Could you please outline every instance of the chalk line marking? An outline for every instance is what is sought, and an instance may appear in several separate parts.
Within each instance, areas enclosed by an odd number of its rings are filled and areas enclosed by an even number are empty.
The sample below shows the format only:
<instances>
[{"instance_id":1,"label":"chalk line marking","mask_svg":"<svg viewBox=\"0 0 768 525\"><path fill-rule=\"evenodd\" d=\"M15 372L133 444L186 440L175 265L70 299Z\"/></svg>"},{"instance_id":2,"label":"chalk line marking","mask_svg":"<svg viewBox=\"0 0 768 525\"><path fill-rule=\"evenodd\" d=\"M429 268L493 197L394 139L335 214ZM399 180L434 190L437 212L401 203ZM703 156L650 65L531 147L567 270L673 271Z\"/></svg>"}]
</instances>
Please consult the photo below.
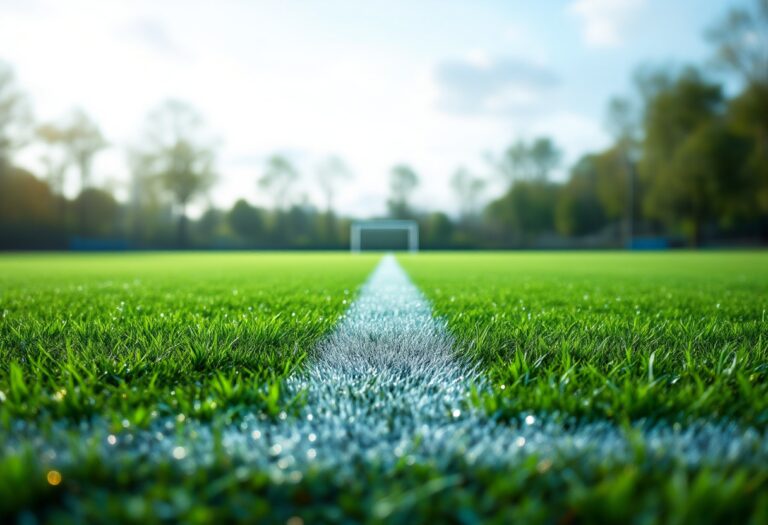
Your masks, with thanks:
<instances>
[{"instance_id":1,"label":"chalk line marking","mask_svg":"<svg viewBox=\"0 0 768 525\"><path fill-rule=\"evenodd\" d=\"M483 376L454 356L454 345L442 322L433 317L430 305L392 256L384 257L334 331L315 350L307 371L288 378L285 388L294 393L305 391L308 400L298 417L275 421L253 414L217 432L207 423L188 419L182 424L171 418L157 419L146 430L129 429L111 436L108 423L99 419L80 424L64 421L54 424L61 430L78 431L83 437L74 444L55 428L44 435L31 423L16 421L13 435L2 454L12 454L23 445L32 446L48 464L63 466L95 451L107 462L172 460L183 469L195 470L213 462L218 445L241 469L267 471L275 482L298 482L310 468L331 470L340 482L358 477L362 468L384 473L401 464L428 463L446 473L463 472L476 466L508 471L533 456L551 469L577 461L584 469L637 463L637 445L644 447L644 461L700 466L759 465L768 461L768 440L765 433L727 421L701 421L682 426L638 421L631 426L631 439L624 430L609 421L578 422L548 415L524 414L512 422L500 423L477 409L467 408L471 389L485 389Z\"/></svg>"}]
</instances>

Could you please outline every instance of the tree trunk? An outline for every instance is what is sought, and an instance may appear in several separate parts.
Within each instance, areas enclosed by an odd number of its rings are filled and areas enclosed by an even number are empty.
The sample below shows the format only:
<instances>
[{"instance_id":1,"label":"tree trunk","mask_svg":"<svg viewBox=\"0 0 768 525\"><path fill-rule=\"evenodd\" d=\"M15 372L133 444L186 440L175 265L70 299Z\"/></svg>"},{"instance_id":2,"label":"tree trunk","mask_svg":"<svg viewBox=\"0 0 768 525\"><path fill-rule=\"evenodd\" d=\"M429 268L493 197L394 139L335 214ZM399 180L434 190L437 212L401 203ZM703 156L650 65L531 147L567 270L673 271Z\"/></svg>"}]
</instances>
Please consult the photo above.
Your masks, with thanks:
<instances>
[{"instance_id":1,"label":"tree trunk","mask_svg":"<svg viewBox=\"0 0 768 525\"><path fill-rule=\"evenodd\" d=\"M182 203L181 207L181 211L178 223L177 236L178 247L182 249L187 248L187 231L188 223L186 215L186 205Z\"/></svg>"},{"instance_id":2,"label":"tree trunk","mask_svg":"<svg viewBox=\"0 0 768 525\"><path fill-rule=\"evenodd\" d=\"M694 218L692 225L692 235L691 239L692 247L697 249L701 247L702 241L702 222L699 218Z\"/></svg>"}]
</instances>

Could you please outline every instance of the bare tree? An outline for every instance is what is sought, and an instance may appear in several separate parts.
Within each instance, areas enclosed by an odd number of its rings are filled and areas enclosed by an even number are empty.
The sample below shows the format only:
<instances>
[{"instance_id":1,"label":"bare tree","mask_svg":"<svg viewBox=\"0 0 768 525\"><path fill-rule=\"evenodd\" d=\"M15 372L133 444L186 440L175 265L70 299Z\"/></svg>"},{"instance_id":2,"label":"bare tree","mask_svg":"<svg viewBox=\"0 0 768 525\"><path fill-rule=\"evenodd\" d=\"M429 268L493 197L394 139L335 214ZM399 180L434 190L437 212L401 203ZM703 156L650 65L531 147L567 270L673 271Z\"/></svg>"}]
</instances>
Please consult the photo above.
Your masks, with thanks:
<instances>
[{"instance_id":1,"label":"bare tree","mask_svg":"<svg viewBox=\"0 0 768 525\"><path fill-rule=\"evenodd\" d=\"M107 143L98 126L83 110L76 109L69 116L64 125L65 137L64 145L79 172L80 178L80 190L87 188L90 184L93 161L97 153L107 147Z\"/></svg>"},{"instance_id":2,"label":"bare tree","mask_svg":"<svg viewBox=\"0 0 768 525\"><path fill-rule=\"evenodd\" d=\"M204 194L214 182L215 146L200 114L191 106L178 100L168 100L151 112L147 119L141 163L151 176L157 179L165 190L169 192L178 208L178 217L177 240L180 246L187 246L187 207L192 200Z\"/></svg>"},{"instance_id":3,"label":"bare tree","mask_svg":"<svg viewBox=\"0 0 768 525\"><path fill-rule=\"evenodd\" d=\"M17 86L15 76L9 65L0 60L0 170L7 164L11 162L11 157L16 150L25 144L31 137L32 118L30 109L26 98Z\"/></svg>"},{"instance_id":4,"label":"bare tree","mask_svg":"<svg viewBox=\"0 0 768 525\"><path fill-rule=\"evenodd\" d=\"M275 203L275 207L279 210L284 210L288 205L292 188L299 178L299 172L288 159L280 155L273 155L267 161L266 169L258 181L258 186L272 194Z\"/></svg>"},{"instance_id":5,"label":"bare tree","mask_svg":"<svg viewBox=\"0 0 768 525\"><path fill-rule=\"evenodd\" d=\"M66 174L71 165L71 159L68 154L66 146L67 135L67 131L57 124L51 123L45 123L37 127L36 132L37 137L43 147L40 159L44 167L47 180L52 191L56 194L63 195L66 182Z\"/></svg>"},{"instance_id":6,"label":"bare tree","mask_svg":"<svg viewBox=\"0 0 768 525\"><path fill-rule=\"evenodd\" d=\"M451 185L457 197L460 207L461 215L465 218L473 217L477 214L480 203L480 199L486 187L486 181L480 177L476 177L465 168L461 166L454 174L451 179Z\"/></svg>"},{"instance_id":7,"label":"bare tree","mask_svg":"<svg viewBox=\"0 0 768 525\"><path fill-rule=\"evenodd\" d=\"M419 183L419 178L415 171L409 166L401 164L394 167L390 174L390 199L388 203L390 214L394 217L406 217L410 215L410 206L409 201L412 193Z\"/></svg>"},{"instance_id":8,"label":"bare tree","mask_svg":"<svg viewBox=\"0 0 768 525\"><path fill-rule=\"evenodd\" d=\"M318 168L317 177L320 187L324 194L326 201L326 209L330 214L333 210L333 201L338 185L353 178L352 173L346 164L338 157L332 156L325 160Z\"/></svg>"}]
</instances>

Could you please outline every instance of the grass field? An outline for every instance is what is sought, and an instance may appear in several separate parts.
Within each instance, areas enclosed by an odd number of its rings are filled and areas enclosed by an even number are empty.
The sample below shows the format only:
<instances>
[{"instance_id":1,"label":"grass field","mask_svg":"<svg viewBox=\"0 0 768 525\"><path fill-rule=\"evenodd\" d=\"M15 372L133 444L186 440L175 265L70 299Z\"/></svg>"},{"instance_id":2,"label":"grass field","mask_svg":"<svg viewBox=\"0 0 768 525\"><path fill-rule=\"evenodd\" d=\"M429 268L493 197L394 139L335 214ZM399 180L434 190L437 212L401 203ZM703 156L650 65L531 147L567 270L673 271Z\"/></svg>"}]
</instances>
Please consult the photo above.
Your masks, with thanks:
<instances>
[{"instance_id":1,"label":"grass field","mask_svg":"<svg viewBox=\"0 0 768 525\"><path fill-rule=\"evenodd\" d=\"M340 522L414 521L579 523L601 521L644 523L768 522L768 468L764 460L768 420L768 255L758 252L645 254L599 253L422 254L398 258L456 340L457 358L474 364L487 382L467 396L465 408L514 428L536 418L566 433L588 423L618 428L632 445L630 456L619 461L600 461L598 442L565 459L528 455L516 467L468 468L460 457L448 462L410 463L405 456L390 469L369 462L342 481L334 470L311 469L292 479L277 479L231 455L224 443L196 462L191 448L170 447L171 455L147 453L110 460L108 450L162 424L161 440L183 435L188 442L203 433L217 444L228 427L247 429L252 419L290 424L302 414L303 396L284 387L287 378L301 374L317 343L332 330L379 259L378 255L284 254L9 255L0 260L0 522L38 518L45 522L275 521ZM713 459L651 455L649 438L635 430L640 421L685 434L710 424L758 444L754 454Z\"/></svg>"},{"instance_id":2,"label":"grass field","mask_svg":"<svg viewBox=\"0 0 768 525\"><path fill-rule=\"evenodd\" d=\"M438 314L444 317L466 351L481 362L495 386L494 395L486 400L490 409L513 415L525 410L556 411L586 418L633 419L647 417L685 422L697 417L727 417L758 425L768 425L768 256L758 253L595 254L591 253L555 254L509 254L423 255L401 258L406 270L431 300Z\"/></svg>"}]
</instances>

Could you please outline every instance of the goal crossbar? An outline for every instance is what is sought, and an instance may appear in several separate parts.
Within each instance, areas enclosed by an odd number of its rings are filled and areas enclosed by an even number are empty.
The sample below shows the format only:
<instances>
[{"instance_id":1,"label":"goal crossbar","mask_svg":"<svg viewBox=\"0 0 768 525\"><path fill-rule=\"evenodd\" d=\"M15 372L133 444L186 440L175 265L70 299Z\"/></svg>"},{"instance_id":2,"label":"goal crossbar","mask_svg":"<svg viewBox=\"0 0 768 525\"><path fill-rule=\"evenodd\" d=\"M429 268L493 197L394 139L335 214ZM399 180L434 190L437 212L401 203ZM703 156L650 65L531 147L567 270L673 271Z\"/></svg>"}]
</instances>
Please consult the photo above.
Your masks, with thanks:
<instances>
[{"instance_id":1,"label":"goal crossbar","mask_svg":"<svg viewBox=\"0 0 768 525\"><path fill-rule=\"evenodd\" d=\"M356 253L361 251L362 232L365 230L399 230L408 232L408 251L414 253L418 251L419 235L418 222L410 220L368 220L353 222L350 227L350 248L351 252Z\"/></svg>"}]
</instances>

